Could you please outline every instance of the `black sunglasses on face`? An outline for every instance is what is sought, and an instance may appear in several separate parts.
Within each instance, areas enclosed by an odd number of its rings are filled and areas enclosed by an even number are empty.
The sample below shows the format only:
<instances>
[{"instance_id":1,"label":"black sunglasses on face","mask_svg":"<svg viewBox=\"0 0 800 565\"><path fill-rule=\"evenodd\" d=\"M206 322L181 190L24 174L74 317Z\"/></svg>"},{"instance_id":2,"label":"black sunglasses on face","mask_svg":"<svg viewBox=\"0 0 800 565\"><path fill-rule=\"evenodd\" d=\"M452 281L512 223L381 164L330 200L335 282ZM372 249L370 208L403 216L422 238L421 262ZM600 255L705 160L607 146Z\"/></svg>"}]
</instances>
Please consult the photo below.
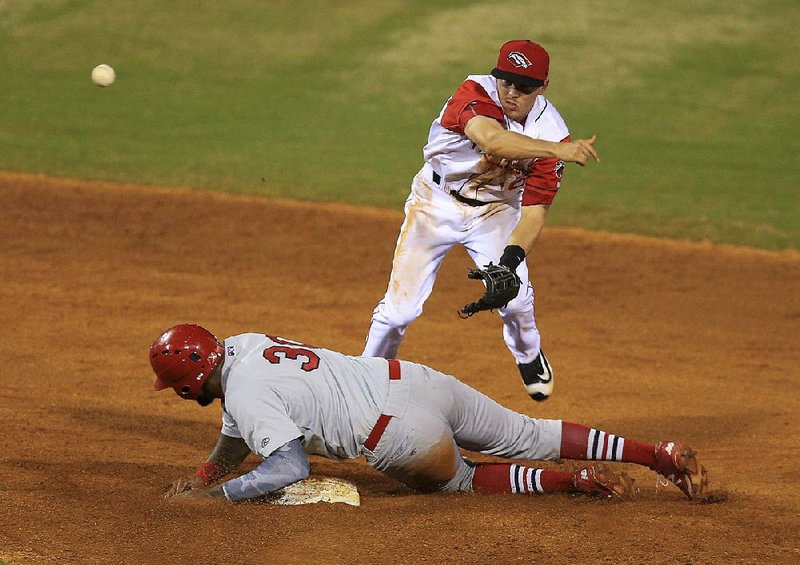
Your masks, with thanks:
<instances>
[{"instance_id":1,"label":"black sunglasses on face","mask_svg":"<svg viewBox=\"0 0 800 565\"><path fill-rule=\"evenodd\" d=\"M522 94L528 95L534 92L538 88L537 86L525 85L511 82L503 79L501 81L504 87L509 88L513 87L517 91Z\"/></svg>"}]
</instances>

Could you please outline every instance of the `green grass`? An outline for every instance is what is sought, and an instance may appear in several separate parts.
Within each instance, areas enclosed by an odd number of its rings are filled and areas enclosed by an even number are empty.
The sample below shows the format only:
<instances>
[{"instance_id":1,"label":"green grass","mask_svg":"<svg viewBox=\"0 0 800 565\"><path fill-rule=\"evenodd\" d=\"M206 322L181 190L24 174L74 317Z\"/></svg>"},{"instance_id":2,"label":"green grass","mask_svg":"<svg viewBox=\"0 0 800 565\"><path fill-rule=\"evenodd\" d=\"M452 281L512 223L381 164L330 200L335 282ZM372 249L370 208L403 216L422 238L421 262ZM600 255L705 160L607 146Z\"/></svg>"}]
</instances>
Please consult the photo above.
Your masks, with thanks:
<instances>
[{"instance_id":1,"label":"green grass","mask_svg":"<svg viewBox=\"0 0 800 565\"><path fill-rule=\"evenodd\" d=\"M552 224L741 244L772 249L800 249L800 142L797 135L800 93L800 7L795 0L679 0L675 2L570 0L558 3L504 2L301 1L208 3L105 0L8 0L0 3L0 169L114 181L174 185L313 200L335 200L400 209L412 175L419 168L428 126L464 75L490 71L500 44L510 37L531 37L545 43L552 55L550 97L567 120L575 137L598 133L601 165L569 168L551 216ZM92 66L102 62L114 65L119 79L111 88L95 88L88 79Z\"/></svg>"}]
</instances>

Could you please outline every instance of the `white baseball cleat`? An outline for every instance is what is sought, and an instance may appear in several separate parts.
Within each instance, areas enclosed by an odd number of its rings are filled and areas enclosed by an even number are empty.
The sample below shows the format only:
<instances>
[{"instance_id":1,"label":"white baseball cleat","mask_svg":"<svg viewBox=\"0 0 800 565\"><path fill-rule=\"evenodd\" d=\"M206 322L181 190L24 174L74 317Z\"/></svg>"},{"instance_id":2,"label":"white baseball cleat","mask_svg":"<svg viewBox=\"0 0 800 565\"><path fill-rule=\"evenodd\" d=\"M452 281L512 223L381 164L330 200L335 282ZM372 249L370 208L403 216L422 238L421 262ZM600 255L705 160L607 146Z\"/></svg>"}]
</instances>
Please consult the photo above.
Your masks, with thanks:
<instances>
[{"instance_id":1,"label":"white baseball cleat","mask_svg":"<svg viewBox=\"0 0 800 565\"><path fill-rule=\"evenodd\" d=\"M538 401L543 401L550 397L552 393L554 385L553 371L542 350L536 358L530 363L517 364L527 392L532 399Z\"/></svg>"}]
</instances>

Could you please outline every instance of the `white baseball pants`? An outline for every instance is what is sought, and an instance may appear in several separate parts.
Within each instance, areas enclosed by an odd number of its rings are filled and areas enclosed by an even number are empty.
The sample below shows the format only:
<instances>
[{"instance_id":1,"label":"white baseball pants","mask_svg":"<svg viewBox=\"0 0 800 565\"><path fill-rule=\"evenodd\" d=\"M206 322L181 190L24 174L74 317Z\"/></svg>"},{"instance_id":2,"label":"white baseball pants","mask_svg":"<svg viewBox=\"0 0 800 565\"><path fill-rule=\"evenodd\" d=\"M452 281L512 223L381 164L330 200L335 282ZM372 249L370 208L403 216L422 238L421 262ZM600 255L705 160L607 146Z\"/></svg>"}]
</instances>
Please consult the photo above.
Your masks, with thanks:
<instances>
[{"instance_id":1,"label":"white baseball pants","mask_svg":"<svg viewBox=\"0 0 800 565\"><path fill-rule=\"evenodd\" d=\"M413 179L410 195L405 204L405 219L398 236L388 288L384 297L374 311L363 355L370 357L394 358L408 326L422 314L424 302L431 293L437 273L447 252L457 244L463 245L478 268L498 261L520 216L520 202L501 202L475 207L464 204L429 183L420 171ZM540 335L535 322L533 289L529 281L527 264L523 261L516 271L522 282L519 295L504 308L497 310L504 323L503 337L507 346L518 363L528 363L535 359L540 349Z\"/></svg>"}]
</instances>

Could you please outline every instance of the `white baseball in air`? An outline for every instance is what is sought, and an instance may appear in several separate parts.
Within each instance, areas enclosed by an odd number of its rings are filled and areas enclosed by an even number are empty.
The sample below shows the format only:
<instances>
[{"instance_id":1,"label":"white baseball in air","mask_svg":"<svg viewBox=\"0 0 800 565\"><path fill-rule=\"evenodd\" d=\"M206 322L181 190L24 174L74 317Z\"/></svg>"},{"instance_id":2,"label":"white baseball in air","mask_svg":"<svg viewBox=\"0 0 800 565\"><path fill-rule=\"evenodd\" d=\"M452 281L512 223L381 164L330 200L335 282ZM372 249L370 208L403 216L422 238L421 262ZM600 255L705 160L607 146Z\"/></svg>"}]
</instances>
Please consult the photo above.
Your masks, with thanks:
<instances>
[{"instance_id":1,"label":"white baseball in air","mask_svg":"<svg viewBox=\"0 0 800 565\"><path fill-rule=\"evenodd\" d=\"M100 64L93 69L91 75L92 80L97 86L106 87L114 83L116 77L114 69L110 66L106 64Z\"/></svg>"}]
</instances>

